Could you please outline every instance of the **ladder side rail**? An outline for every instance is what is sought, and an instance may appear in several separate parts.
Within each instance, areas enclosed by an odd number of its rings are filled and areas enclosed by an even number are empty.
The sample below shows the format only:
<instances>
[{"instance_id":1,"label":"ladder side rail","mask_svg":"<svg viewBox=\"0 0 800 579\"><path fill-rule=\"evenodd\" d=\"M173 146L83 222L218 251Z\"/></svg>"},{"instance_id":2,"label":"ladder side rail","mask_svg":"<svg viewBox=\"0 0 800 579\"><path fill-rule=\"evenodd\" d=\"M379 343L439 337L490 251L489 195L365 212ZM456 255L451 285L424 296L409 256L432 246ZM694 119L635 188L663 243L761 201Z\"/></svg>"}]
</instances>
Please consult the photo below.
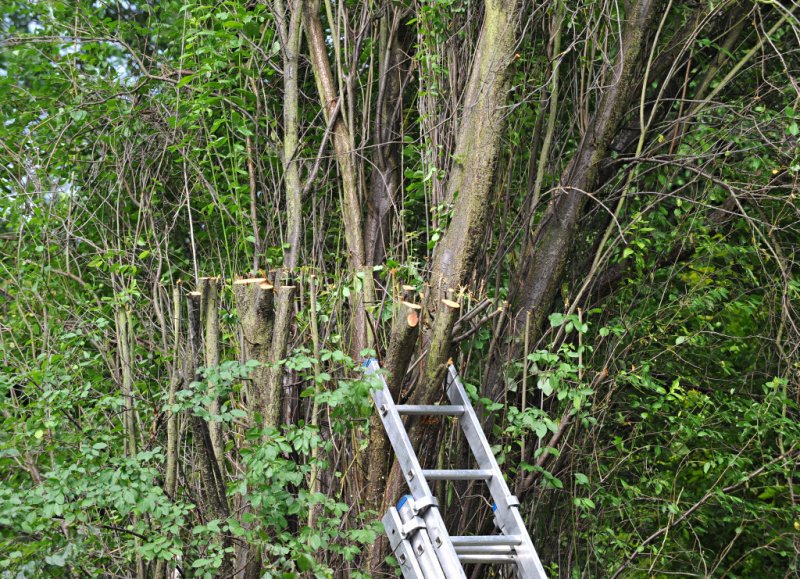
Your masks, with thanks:
<instances>
[{"instance_id":1,"label":"ladder side rail","mask_svg":"<svg viewBox=\"0 0 800 579\"><path fill-rule=\"evenodd\" d=\"M453 365L449 366L447 392L451 404L464 406L465 411L459 422L480 469L492 470L495 474L487 483L495 505L495 519L498 526L504 534L518 536L522 542L517 548L517 567L521 579L546 579L546 575L518 509L519 500L510 492L472 405Z\"/></svg>"},{"instance_id":2,"label":"ladder side rail","mask_svg":"<svg viewBox=\"0 0 800 579\"><path fill-rule=\"evenodd\" d=\"M434 496L423 474L423 470L420 464L390 393L384 377L378 373L379 366L376 360L372 359L366 365L366 375L375 375L383 388L371 389L371 394L379 415L396 456L411 494L415 501L419 502L432 499Z\"/></svg>"},{"instance_id":3,"label":"ladder side rail","mask_svg":"<svg viewBox=\"0 0 800 579\"><path fill-rule=\"evenodd\" d=\"M415 556L413 547L408 539L403 537L403 523L397 510L395 507L390 507L387 511L382 520L383 525L390 542L391 549L396 558L405 579L424 579L427 578Z\"/></svg>"},{"instance_id":4,"label":"ladder side rail","mask_svg":"<svg viewBox=\"0 0 800 579\"><path fill-rule=\"evenodd\" d=\"M412 548L412 553L416 558L422 571L424 578L442 577L444 573L442 565L434 548L425 521L414 512L413 498L404 499L398 509L399 516L405 527L414 529L406 534Z\"/></svg>"}]
</instances>

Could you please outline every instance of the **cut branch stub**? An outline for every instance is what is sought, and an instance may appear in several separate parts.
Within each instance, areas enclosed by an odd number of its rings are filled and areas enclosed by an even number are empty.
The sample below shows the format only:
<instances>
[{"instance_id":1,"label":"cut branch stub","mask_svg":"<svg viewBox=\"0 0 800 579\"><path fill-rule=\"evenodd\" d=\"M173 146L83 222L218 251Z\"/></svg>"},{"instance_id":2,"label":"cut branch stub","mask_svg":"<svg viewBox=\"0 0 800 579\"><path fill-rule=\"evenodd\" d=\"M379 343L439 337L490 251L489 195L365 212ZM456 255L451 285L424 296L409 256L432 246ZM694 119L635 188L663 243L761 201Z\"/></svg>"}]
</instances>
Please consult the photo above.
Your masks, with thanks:
<instances>
[{"instance_id":1,"label":"cut branch stub","mask_svg":"<svg viewBox=\"0 0 800 579\"><path fill-rule=\"evenodd\" d=\"M252 348L266 347L268 351L271 342L273 319L274 319L272 286L266 278L249 278L235 281L233 285L234 296L245 340Z\"/></svg>"},{"instance_id":2,"label":"cut branch stub","mask_svg":"<svg viewBox=\"0 0 800 579\"><path fill-rule=\"evenodd\" d=\"M398 304L384 366L389 375L387 382L393 397L397 398L403 383L408 366L415 349L415 345L419 334L419 314L421 306L410 301L403 300Z\"/></svg>"},{"instance_id":3,"label":"cut branch stub","mask_svg":"<svg viewBox=\"0 0 800 579\"><path fill-rule=\"evenodd\" d=\"M440 302L449 308L456 310L460 309L461 305L457 302L453 300L447 298L443 298Z\"/></svg>"},{"instance_id":4,"label":"cut branch stub","mask_svg":"<svg viewBox=\"0 0 800 579\"><path fill-rule=\"evenodd\" d=\"M401 308L405 308L406 312L406 322L409 327L416 327L419 323L419 311L422 309L420 305L412 303L405 301L401 301Z\"/></svg>"},{"instance_id":5,"label":"cut branch stub","mask_svg":"<svg viewBox=\"0 0 800 579\"><path fill-rule=\"evenodd\" d=\"M248 395L248 405L251 421L257 413L264 417L267 409L268 367L272 342L274 319L274 310L273 306L274 296L273 287L265 277L242 279L233 282L233 291L245 345L245 359L258 361L260 365L251 373L247 391Z\"/></svg>"}]
</instances>

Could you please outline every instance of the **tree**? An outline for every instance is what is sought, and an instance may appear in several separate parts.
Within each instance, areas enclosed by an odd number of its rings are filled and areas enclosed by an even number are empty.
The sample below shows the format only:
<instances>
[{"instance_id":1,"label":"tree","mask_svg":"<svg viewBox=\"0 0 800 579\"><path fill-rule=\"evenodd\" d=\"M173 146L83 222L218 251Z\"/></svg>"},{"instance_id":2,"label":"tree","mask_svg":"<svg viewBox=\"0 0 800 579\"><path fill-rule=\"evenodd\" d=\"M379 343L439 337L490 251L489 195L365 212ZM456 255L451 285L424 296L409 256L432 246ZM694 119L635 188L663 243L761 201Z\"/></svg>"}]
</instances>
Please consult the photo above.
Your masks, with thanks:
<instances>
[{"instance_id":1,"label":"tree","mask_svg":"<svg viewBox=\"0 0 800 579\"><path fill-rule=\"evenodd\" d=\"M1 391L5 401L0 449L0 565L6 573L166 577L175 568L188 575L256 577L281 573L378 576L391 571L378 519L402 492L403 482L370 401L359 358L375 355L382 361L393 397L419 404L438 403L449 362L462 374L518 496L541 558L555 577L681 574L782 576L798 569L798 347L798 95L795 9L778 3L635 0L628 2L347 2L225 0L215 4L12 3L0 9L0 145ZM438 488L451 533L490 532L492 522L479 485L458 483ZM466 460L450 422L408 424L422 460L446 467Z\"/></svg>"}]
</instances>

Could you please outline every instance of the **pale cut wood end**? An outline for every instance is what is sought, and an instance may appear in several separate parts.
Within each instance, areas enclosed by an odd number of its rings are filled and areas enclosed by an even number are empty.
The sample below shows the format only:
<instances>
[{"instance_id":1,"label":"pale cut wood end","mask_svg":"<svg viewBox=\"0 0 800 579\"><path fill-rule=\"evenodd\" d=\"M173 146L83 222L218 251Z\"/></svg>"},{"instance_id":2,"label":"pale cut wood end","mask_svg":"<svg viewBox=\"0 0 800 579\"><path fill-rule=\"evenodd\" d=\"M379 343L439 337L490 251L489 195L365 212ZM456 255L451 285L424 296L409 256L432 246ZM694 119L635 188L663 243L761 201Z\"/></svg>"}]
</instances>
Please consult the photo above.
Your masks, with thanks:
<instances>
[{"instance_id":1,"label":"pale cut wood end","mask_svg":"<svg viewBox=\"0 0 800 579\"><path fill-rule=\"evenodd\" d=\"M266 278L260 277L262 278L250 278L238 279L233 282L233 285L240 285L253 284L257 283L260 284L266 282Z\"/></svg>"}]
</instances>

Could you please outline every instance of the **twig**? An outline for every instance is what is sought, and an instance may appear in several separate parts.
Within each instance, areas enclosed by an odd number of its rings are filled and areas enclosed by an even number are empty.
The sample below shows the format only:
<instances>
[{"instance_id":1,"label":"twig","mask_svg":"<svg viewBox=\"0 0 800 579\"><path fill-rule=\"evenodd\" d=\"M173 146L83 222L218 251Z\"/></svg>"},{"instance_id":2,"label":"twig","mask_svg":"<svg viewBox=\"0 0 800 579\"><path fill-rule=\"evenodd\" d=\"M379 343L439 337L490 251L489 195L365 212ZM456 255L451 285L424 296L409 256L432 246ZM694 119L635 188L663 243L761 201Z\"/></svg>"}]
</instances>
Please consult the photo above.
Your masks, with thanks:
<instances>
[{"instance_id":1,"label":"twig","mask_svg":"<svg viewBox=\"0 0 800 579\"><path fill-rule=\"evenodd\" d=\"M610 578L615 579L638 557L642 555L646 546L665 533L682 522L703 505L717 493L713 490L709 490L704 496L677 518L649 536L635 549L631 553ZM757 476L764 472L767 468L780 461L786 458L800 455L800 451L795 450L793 446L790 450L782 454L748 474L738 482L721 489L721 493L728 493L739 488Z\"/></svg>"}]
</instances>

